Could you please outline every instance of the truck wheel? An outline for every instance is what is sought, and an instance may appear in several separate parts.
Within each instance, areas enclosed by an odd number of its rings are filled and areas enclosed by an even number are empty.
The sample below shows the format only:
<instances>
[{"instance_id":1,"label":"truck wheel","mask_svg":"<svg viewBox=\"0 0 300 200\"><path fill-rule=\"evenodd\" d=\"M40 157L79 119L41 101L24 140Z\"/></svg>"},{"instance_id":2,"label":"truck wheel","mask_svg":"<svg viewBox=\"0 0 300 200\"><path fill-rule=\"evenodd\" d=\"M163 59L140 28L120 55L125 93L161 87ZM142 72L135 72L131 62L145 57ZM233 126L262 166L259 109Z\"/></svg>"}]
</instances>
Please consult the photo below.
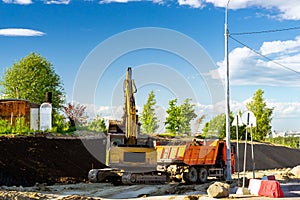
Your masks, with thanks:
<instances>
[{"instance_id":1,"label":"truck wheel","mask_svg":"<svg viewBox=\"0 0 300 200\"><path fill-rule=\"evenodd\" d=\"M192 167L190 167L188 172L187 174L187 178L188 182L192 183L196 183L198 179L198 174L196 168Z\"/></svg>"},{"instance_id":2,"label":"truck wheel","mask_svg":"<svg viewBox=\"0 0 300 200\"><path fill-rule=\"evenodd\" d=\"M207 181L208 173L207 169L205 168L200 168L199 171L199 179L200 183L205 183Z\"/></svg>"},{"instance_id":3,"label":"truck wheel","mask_svg":"<svg viewBox=\"0 0 300 200\"><path fill-rule=\"evenodd\" d=\"M93 183L96 183L98 181L98 177L97 179L98 175L98 171L100 170L96 169L91 169L88 174L88 180Z\"/></svg>"}]
</instances>

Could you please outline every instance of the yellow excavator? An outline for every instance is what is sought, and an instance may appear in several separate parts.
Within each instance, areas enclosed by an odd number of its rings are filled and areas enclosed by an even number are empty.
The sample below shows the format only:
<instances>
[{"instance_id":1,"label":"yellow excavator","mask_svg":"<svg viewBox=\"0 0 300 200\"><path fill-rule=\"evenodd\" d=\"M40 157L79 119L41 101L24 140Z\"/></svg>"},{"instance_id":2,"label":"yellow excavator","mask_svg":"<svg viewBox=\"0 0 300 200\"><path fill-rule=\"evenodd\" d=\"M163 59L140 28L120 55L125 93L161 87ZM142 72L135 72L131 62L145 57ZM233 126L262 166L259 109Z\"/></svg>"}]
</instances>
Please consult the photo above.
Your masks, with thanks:
<instances>
[{"instance_id":1,"label":"yellow excavator","mask_svg":"<svg viewBox=\"0 0 300 200\"><path fill-rule=\"evenodd\" d=\"M119 121L115 120L109 120L106 147L106 164L110 168L98 169L92 169L89 171L88 178L90 182L110 182L114 184L118 184L159 183L167 182L167 175L160 171L157 171L157 153L153 143L149 139L139 138L139 124L134 95L137 91L134 81L132 78L132 69L129 67L126 72L126 77L124 83L124 94L125 102L123 120Z\"/></svg>"}]
</instances>

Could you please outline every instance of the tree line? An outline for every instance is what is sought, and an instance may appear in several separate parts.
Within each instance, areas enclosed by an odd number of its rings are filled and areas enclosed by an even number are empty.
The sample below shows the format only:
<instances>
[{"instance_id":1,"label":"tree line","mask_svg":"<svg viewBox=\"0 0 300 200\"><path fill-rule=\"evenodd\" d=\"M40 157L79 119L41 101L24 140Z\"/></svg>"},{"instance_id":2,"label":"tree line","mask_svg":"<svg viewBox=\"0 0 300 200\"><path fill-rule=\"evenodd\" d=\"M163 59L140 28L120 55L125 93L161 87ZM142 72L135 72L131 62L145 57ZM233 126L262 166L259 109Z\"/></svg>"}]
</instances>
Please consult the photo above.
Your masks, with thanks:
<instances>
[{"instance_id":1,"label":"tree line","mask_svg":"<svg viewBox=\"0 0 300 200\"><path fill-rule=\"evenodd\" d=\"M53 64L37 53L31 53L6 69L3 76L0 81L2 95L5 94L5 98L25 99L38 104L44 103L45 97L45 93L51 91L53 95L52 105L53 109L53 131L58 132L72 132L78 127L84 128L90 130L102 132L107 132L104 119L98 116L93 119L88 121L85 112L86 107L78 104L65 103L65 97L63 84L60 78L54 71ZM204 113L197 117L195 111L195 105L191 103L191 99L187 98L182 104L178 104L178 99L170 100L166 111L167 115L164 123L166 131L172 135L191 134L191 121L195 120L195 129L198 130L200 124L204 121L206 114ZM246 105L247 109L251 111L255 114L257 121L257 125L254 131L254 140L263 140L271 130L271 125L273 109L268 107L264 98L263 99L264 90L258 89L253 96L252 100ZM155 93L151 91L141 113L140 120L142 124L142 132L148 134L157 132L159 122L155 112L156 104ZM220 114L204 124L202 131L202 137L214 137L225 138L225 114ZM245 132L246 126L238 127L241 139L245 137ZM0 132L2 132L8 124L0 119ZM236 138L235 133L236 127L231 126L231 138ZM231 124L234 118L231 112L230 118ZM66 123L66 117L68 120Z\"/></svg>"}]
</instances>

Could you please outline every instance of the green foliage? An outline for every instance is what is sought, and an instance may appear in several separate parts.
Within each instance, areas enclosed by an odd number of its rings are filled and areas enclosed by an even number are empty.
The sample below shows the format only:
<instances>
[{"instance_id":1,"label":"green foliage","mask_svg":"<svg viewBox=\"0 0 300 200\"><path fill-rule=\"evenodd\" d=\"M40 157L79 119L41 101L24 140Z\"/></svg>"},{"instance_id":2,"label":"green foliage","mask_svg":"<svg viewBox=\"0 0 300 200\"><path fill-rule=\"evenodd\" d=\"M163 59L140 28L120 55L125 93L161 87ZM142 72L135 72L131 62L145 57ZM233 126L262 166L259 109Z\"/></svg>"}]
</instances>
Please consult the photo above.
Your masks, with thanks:
<instances>
[{"instance_id":1,"label":"green foliage","mask_svg":"<svg viewBox=\"0 0 300 200\"><path fill-rule=\"evenodd\" d=\"M206 122L202 130L203 132L203 137L208 138L218 138L222 139L226 137L226 116L223 112L222 114L220 114L215 117L208 122ZM234 114L230 113L230 138L232 139L236 139L236 127L231 125L234 119L233 115ZM239 128L239 130L239 135L241 132Z\"/></svg>"},{"instance_id":2,"label":"green foliage","mask_svg":"<svg viewBox=\"0 0 300 200\"><path fill-rule=\"evenodd\" d=\"M0 119L0 134L18 134L29 133L30 131L28 124L26 122L24 117L17 117L15 121L15 124L11 125L7 120L4 120Z\"/></svg>"},{"instance_id":3,"label":"green foliage","mask_svg":"<svg viewBox=\"0 0 300 200\"><path fill-rule=\"evenodd\" d=\"M218 115L209 121L210 122L205 123L204 127L202 130L205 138L216 138L214 137L220 138L224 138L226 133L226 115L224 114L220 114Z\"/></svg>"},{"instance_id":4,"label":"green foliage","mask_svg":"<svg viewBox=\"0 0 300 200\"><path fill-rule=\"evenodd\" d=\"M195 113L193 104L190 104L191 99L186 99L182 105L177 105L177 99L175 99L169 101L169 107L166 112L167 112L168 116L165 123L166 124L166 128L169 132L174 134L179 133L189 133L191 129L190 126L190 121L195 118L196 118L197 115Z\"/></svg>"},{"instance_id":5,"label":"green foliage","mask_svg":"<svg viewBox=\"0 0 300 200\"><path fill-rule=\"evenodd\" d=\"M91 121L88 123L87 128L88 130L93 131L104 133L107 133L107 129L104 119L102 118L98 115L97 114L96 118L95 118Z\"/></svg>"},{"instance_id":6,"label":"green foliage","mask_svg":"<svg viewBox=\"0 0 300 200\"><path fill-rule=\"evenodd\" d=\"M259 141L264 139L268 133L270 133L272 127L271 126L272 116L274 108L268 108L266 104L265 100L263 97L264 92L260 89L258 89L253 96L252 101L246 104L247 109L254 113L254 114L256 118L256 126L255 130L253 134L253 139Z\"/></svg>"},{"instance_id":7,"label":"green foliage","mask_svg":"<svg viewBox=\"0 0 300 200\"><path fill-rule=\"evenodd\" d=\"M15 125L13 129L13 133L19 134L23 133L27 133L31 131L30 130L28 124L26 122L24 117L17 117L15 121Z\"/></svg>"},{"instance_id":8,"label":"green foliage","mask_svg":"<svg viewBox=\"0 0 300 200\"><path fill-rule=\"evenodd\" d=\"M289 136L291 137L282 137L270 138L266 138L265 141L268 142L275 144L277 144L287 146L293 148L299 148L300 141L300 137L293 137Z\"/></svg>"},{"instance_id":9,"label":"green foliage","mask_svg":"<svg viewBox=\"0 0 300 200\"><path fill-rule=\"evenodd\" d=\"M180 129L179 129L181 133L189 133L191 130L190 124L191 120L192 120L198 116L195 114L194 105L190 103L191 99L185 99L184 103L180 106L181 114Z\"/></svg>"},{"instance_id":10,"label":"green foliage","mask_svg":"<svg viewBox=\"0 0 300 200\"><path fill-rule=\"evenodd\" d=\"M32 53L27 56L23 58L18 62L14 63L11 67L6 70L1 80L0 84L3 88L2 93L6 95L7 98L14 98L25 99L35 103L42 104L45 100L45 92L52 92L53 97L52 100L52 105L54 109L61 108L64 101L62 97L63 97L63 89L62 84L59 76L55 72L53 68L51 63L49 62L43 57L36 53Z\"/></svg>"},{"instance_id":11,"label":"green foliage","mask_svg":"<svg viewBox=\"0 0 300 200\"><path fill-rule=\"evenodd\" d=\"M174 99L169 101L169 107L166 111L168 115L166 119L165 125L166 123L166 129L171 133L176 134L178 131L179 133L181 117L181 112L180 107L176 105L177 103L177 99Z\"/></svg>"},{"instance_id":12,"label":"green foliage","mask_svg":"<svg viewBox=\"0 0 300 200\"><path fill-rule=\"evenodd\" d=\"M13 129L10 123L6 120L0 119L0 134L10 134L12 133L12 129Z\"/></svg>"},{"instance_id":13,"label":"green foliage","mask_svg":"<svg viewBox=\"0 0 300 200\"><path fill-rule=\"evenodd\" d=\"M153 133L158 129L158 120L155 114L155 105L156 103L154 91L151 91L148 96L148 98L146 104L144 105L140 120L142 124L142 131L148 134Z\"/></svg>"},{"instance_id":14,"label":"green foliage","mask_svg":"<svg viewBox=\"0 0 300 200\"><path fill-rule=\"evenodd\" d=\"M51 132L63 133L61 134L72 132L76 130L70 129L69 124L66 120L65 116L62 114L59 113L55 111L54 110L53 115L52 129Z\"/></svg>"}]
</instances>

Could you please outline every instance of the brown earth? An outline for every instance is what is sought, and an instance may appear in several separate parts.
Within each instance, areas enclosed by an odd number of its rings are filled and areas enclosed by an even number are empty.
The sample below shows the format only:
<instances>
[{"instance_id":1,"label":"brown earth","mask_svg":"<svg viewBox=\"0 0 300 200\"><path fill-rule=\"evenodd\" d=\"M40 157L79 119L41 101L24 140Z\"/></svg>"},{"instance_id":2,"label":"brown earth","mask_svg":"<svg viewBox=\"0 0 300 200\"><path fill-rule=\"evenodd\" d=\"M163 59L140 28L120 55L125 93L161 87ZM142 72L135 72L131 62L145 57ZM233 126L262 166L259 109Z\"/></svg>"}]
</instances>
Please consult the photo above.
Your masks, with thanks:
<instances>
[{"instance_id":1,"label":"brown earth","mask_svg":"<svg viewBox=\"0 0 300 200\"><path fill-rule=\"evenodd\" d=\"M281 168L296 167L294 166L300 165L300 149L295 149L283 146L269 144L267 143L259 143L255 142L253 145L254 152L255 170L261 170ZM246 170L252 170L252 161L251 144L247 142ZM240 159L239 158L240 172L243 168L244 157L244 153L245 143L241 142L238 147L239 151L239 155ZM237 172L237 157L236 159L236 163L235 168ZM232 143L237 150L236 143Z\"/></svg>"},{"instance_id":2,"label":"brown earth","mask_svg":"<svg viewBox=\"0 0 300 200\"><path fill-rule=\"evenodd\" d=\"M88 172L92 168L101 168L105 167L104 163L105 157L105 152L104 137L90 138L67 137L63 138L57 137L13 137L15 138L0 137L0 186L5 185L10 186L14 185L31 186L38 182L50 184L59 183L74 183L86 181ZM255 143L254 145L255 165L255 169L269 169L293 167L300 164L300 150L279 146ZM240 171L242 171L244 150L244 144L240 143L239 148L240 162ZM251 148L248 144L247 155L247 170L252 170L251 159ZM86 149L87 145L89 150Z\"/></svg>"},{"instance_id":3,"label":"brown earth","mask_svg":"<svg viewBox=\"0 0 300 200\"><path fill-rule=\"evenodd\" d=\"M57 138L35 137L16 137L14 138L0 137L0 185L16 185L31 186L38 182L43 183L51 184L59 182L80 182L85 180L89 170L93 167L104 167L104 163L100 162L86 150L84 143L95 147L102 145L102 139L82 139L70 137L71 138Z\"/></svg>"}]
</instances>

